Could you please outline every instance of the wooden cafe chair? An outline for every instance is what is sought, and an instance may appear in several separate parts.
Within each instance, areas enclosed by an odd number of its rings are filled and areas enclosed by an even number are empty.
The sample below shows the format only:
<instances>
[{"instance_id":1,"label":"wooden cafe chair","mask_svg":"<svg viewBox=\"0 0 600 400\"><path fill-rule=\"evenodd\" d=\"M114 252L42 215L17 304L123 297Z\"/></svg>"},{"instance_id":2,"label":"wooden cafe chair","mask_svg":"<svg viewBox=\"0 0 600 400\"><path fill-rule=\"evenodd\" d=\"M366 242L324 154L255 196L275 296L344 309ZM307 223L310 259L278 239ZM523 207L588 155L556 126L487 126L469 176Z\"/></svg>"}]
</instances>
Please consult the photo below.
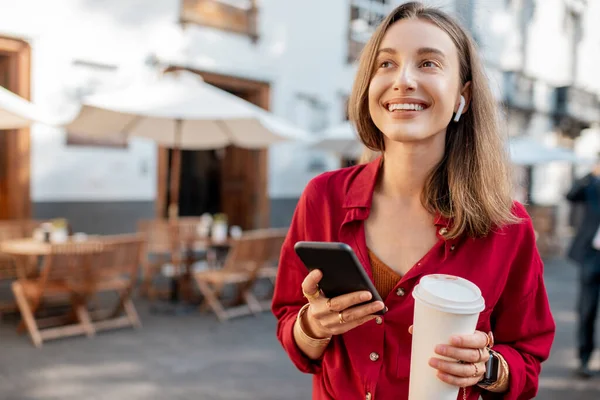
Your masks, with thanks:
<instances>
[{"instance_id":1,"label":"wooden cafe chair","mask_svg":"<svg viewBox=\"0 0 600 400\"><path fill-rule=\"evenodd\" d=\"M99 241L87 241L85 242L72 242L52 244L50 254L46 256L39 277L28 279L20 279L12 283L12 290L26 328L35 346L41 348L43 341L53 339L84 334L90 337L95 335L95 330L87 309L87 301L94 292L94 273L95 263L102 259L104 244ZM57 295L68 295L71 310L69 314L58 318L36 319L36 313L43 304L45 299ZM57 321L63 324L56 327Z\"/></svg>"},{"instance_id":2,"label":"wooden cafe chair","mask_svg":"<svg viewBox=\"0 0 600 400\"><path fill-rule=\"evenodd\" d=\"M95 294L106 292L115 292L118 296L116 307L106 310L97 310L92 313L93 324L96 331L128 327L141 328L141 322L132 299L132 294L136 284L141 262L144 255L146 241L144 235L135 234L119 235L106 236L102 238L105 248L102 260L95 263L94 278L95 282L92 288Z\"/></svg>"},{"instance_id":3,"label":"wooden cafe chair","mask_svg":"<svg viewBox=\"0 0 600 400\"><path fill-rule=\"evenodd\" d=\"M193 277L199 290L204 297L204 304L213 311L220 321L225 321L233 317L260 313L262 309L261 305L252 292L253 285L258 275L258 271L263 267L268 253L268 237L263 230L257 231L247 231L238 239L232 241L230 250L225 260L222 268L194 272ZM233 307L226 304L222 297L225 286L234 286L236 295Z\"/></svg>"}]
</instances>

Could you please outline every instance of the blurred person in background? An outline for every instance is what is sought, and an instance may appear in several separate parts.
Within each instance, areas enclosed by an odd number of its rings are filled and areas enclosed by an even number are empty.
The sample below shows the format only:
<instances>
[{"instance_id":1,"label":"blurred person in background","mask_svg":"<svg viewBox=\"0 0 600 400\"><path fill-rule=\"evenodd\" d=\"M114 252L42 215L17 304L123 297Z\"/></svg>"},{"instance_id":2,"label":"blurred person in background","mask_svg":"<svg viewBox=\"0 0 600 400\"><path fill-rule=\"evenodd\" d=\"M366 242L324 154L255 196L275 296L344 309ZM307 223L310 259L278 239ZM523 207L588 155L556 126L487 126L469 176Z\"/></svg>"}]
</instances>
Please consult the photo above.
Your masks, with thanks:
<instances>
[{"instance_id":1,"label":"blurred person in background","mask_svg":"<svg viewBox=\"0 0 600 400\"><path fill-rule=\"evenodd\" d=\"M461 388L460 399L530 399L536 396L541 363L548 358L555 330L543 279L543 264L537 251L532 223L522 204L512 202L508 159L497 123L497 109L472 38L454 19L439 10L414 2L400 5L381 24L363 50L348 109L364 146L382 155L369 163L322 174L308 184L297 206L288 235L283 246L272 309L278 321L277 336L294 364L302 371L313 374L313 399L402 400L408 397L414 299L410 293L422 275L437 273L461 276L479 285L486 303L474 334L456 336L436 347L436 356L428 360L440 380ZM356 292L329 299L319 290L320 270L309 273L293 250L297 241L344 242L352 247L384 301L361 304L371 298L370 292ZM490 353L500 362L492 383L481 383ZM383 317L372 315L385 307L389 309Z\"/></svg>"},{"instance_id":2,"label":"blurred person in background","mask_svg":"<svg viewBox=\"0 0 600 400\"><path fill-rule=\"evenodd\" d=\"M576 181L566 196L569 201L583 206L583 215L575 236L568 253L568 257L577 263L579 267L579 295L577 304L578 320L577 338L578 354L580 364L576 372L580 376L586 378L593 376L594 372L590 370L589 363L595 347L594 341L600 289L600 154L598 160L591 173Z\"/></svg>"}]
</instances>

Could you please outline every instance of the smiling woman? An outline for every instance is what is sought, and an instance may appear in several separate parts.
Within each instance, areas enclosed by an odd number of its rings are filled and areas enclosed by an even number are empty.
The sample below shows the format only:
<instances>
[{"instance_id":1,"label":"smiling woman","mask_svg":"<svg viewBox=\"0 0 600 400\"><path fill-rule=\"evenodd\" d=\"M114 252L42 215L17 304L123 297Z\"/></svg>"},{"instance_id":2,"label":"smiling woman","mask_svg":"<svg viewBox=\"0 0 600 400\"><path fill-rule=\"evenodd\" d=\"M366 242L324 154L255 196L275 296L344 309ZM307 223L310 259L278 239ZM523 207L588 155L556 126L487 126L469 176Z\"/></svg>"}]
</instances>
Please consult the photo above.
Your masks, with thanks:
<instances>
[{"instance_id":1,"label":"smiling woman","mask_svg":"<svg viewBox=\"0 0 600 400\"><path fill-rule=\"evenodd\" d=\"M438 211L446 217L453 216L455 223L448 236L456 237L465 230L476 236L485 235L491 226L513 221L512 210L510 171L504 146L504 139L498 128L497 107L489 86L473 40L456 22L434 9L413 7L405 5L384 20L364 49L349 104L350 119L354 121L362 141L370 149L383 153L390 146L389 159L404 147L401 138L412 142L425 139L426 148L435 147L437 158L431 158L430 172L423 193L423 202L430 211ZM422 110L410 112L390 110L390 105L401 108L410 107L410 104L421 105ZM461 95L464 100L463 115L458 116L460 123L449 124L461 104ZM402 24L394 23L402 19Z\"/></svg>"},{"instance_id":2,"label":"smiling woman","mask_svg":"<svg viewBox=\"0 0 600 400\"><path fill-rule=\"evenodd\" d=\"M542 262L536 248L533 227L524 207L510 198L510 174L502 135L497 126L496 106L471 37L456 21L442 11L414 2L400 5L382 22L364 49L349 104L349 114L364 145L382 155L369 163L323 174L310 182L300 200L282 250L272 309L278 320L278 337L298 369L313 374L313 399L407 399L410 370L414 298L410 293L424 275L445 274L462 277L478 285L486 304L473 334L455 336L435 347L435 356L423 361L434 370L438 378L467 400L490 399L528 400L536 396L541 364L549 355L555 329L544 284ZM293 250L297 241L343 242L351 246L383 300L364 304L372 295L361 291L330 298L318 288L324 273L316 269L309 273ZM376 315L386 308L385 316Z\"/></svg>"}]
</instances>

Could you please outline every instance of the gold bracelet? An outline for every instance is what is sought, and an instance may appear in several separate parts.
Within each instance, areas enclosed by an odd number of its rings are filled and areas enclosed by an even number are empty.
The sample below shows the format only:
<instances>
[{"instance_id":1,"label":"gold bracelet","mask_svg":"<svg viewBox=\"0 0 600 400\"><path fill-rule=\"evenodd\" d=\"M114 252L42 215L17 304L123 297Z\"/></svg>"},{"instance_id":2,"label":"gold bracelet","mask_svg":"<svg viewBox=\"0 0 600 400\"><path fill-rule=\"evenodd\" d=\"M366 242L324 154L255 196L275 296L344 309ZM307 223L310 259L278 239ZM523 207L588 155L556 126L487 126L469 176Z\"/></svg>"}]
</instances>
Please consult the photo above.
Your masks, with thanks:
<instances>
[{"instance_id":1,"label":"gold bracelet","mask_svg":"<svg viewBox=\"0 0 600 400\"><path fill-rule=\"evenodd\" d=\"M504 357L502 355L498 353L502 367L502 373L500 378L500 382L499 386L503 386L509 381L510 371L508 364Z\"/></svg>"},{"instance_id":2,"label":"gold bracelet","mask_svg":"<svg viewBox=\"0 0 600 400\"><path fill-rule=\"evenodd\" d=\"M318 348L322 348L327 346L331 340L331 337L329 338L318 339L310 337L304 330L302 326L302 318L308 309L311 303L306 303L299 311L296 321L294 329L296 329L298 334L302 339L308 346Z\"/></svg>"}]
</instances>

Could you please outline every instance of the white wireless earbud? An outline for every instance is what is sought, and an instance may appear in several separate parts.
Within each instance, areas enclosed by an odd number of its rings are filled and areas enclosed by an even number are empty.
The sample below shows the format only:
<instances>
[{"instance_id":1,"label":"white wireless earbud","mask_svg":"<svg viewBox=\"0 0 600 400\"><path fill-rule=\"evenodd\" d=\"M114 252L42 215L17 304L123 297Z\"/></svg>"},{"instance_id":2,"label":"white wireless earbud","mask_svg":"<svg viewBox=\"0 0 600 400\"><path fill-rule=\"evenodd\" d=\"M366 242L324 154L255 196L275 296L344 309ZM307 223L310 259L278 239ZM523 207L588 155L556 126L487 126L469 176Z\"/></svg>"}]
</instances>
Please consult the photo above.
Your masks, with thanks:
<instances>
[{"instance_id":1,"label":"white wireless earbud","mask_svg":"<svg viewBox=\"0 0 600 400\"><path fill-rule=\"evenodd\" d=\"M465 98L461 95L460 98L460 102L459 107L455 115L454 120L456 122L458 122L461 116L465 106L466 102Z\"/></svg>"}]
</instances>

